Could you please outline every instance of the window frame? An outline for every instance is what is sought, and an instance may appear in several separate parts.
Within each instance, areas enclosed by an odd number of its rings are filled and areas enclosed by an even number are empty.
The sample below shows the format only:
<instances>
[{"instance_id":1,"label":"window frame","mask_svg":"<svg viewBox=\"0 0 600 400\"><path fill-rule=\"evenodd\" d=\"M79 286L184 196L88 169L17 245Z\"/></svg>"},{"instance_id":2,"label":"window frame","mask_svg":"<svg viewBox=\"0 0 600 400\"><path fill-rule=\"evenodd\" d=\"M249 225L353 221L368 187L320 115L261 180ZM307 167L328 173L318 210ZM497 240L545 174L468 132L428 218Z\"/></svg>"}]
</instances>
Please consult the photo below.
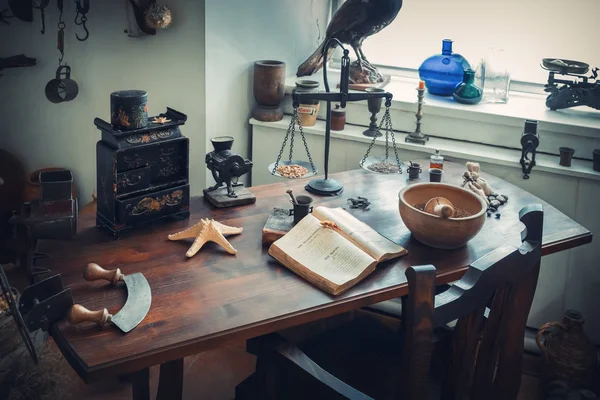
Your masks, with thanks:
<instances>
[{"instance_id":1,"label":"window frame","mask_svg":"<svg viewBox=\"0 0 600 400\"><path fill-rule=\"evenodd\" d=\"M371 63L380 70L381 73L397 77L419 80L418 69L400 66L398 65L390 65L375 63ZM511 79L510 88L510 92L518 92L532 94L537 94L542 95L547 93L544 91L545 85L543 84L526 81ZM328 63L328 69L337 70L341 62L341 53L337 50ZM328 19L328 25L336 12L346 0L330 0L331 4L331 10Z\"/></svg>"}]
</instances>

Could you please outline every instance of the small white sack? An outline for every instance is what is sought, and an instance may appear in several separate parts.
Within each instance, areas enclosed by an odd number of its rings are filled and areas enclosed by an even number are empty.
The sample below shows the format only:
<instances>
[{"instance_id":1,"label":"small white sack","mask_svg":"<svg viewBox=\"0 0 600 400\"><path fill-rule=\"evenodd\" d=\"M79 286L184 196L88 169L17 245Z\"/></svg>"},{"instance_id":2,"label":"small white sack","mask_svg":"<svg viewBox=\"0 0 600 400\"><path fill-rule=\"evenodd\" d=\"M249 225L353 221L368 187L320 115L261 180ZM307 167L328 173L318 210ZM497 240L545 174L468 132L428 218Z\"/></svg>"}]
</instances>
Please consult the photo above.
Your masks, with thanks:
<instances>
[{"instance_id":1,"label":"small white sack","mask_svg":"<svg viewBox=\"0 0 600 400\"><path fill-rule=\"evenodd\" d=\"M479 163L471 162L466 162L467 169L470 173L471 178L474 180L483 191L485 195L487 201L487 196L489 196L494 192L486 180L479 175L480 171L480 167Z\"/></svg>"},{"instance_id":2,"label":"small white sack","mask_svg":"<svg viewBox=\"0 0 600 400\"><path fill-rule=\"evenodd\" d=\"M478 195L484 200L487 205L489 205L489 202L487 197L482 187L472 178L472 174L468 171L463 174L464 181L462 185L462 187L473 192Z\"/></svg>"}]
</instances>

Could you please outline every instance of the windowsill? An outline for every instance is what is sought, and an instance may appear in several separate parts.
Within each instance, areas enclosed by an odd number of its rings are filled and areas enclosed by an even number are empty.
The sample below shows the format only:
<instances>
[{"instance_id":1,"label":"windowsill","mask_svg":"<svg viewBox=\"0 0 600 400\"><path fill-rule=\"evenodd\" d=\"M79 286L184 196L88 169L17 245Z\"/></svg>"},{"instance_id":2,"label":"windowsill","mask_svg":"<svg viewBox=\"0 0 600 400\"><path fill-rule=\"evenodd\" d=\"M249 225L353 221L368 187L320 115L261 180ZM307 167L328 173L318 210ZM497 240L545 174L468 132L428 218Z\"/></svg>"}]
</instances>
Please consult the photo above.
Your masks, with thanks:
<instances>
[{"instance_id":1,"label":"windowsill","mask_svg":"<svg viewBox=\"0 0 600 400\"><path fill-rule=\"evenodd\" d=\"M403 142L406 133L400 132L395 132L397 148L401 150L405 150L432 154L437 150L449 158L455 158L501 165L521 169L519 162L520 158L520 151L485 144L464 142L450 139L433 137L424 145ZM600 180L600 172L593 170L591 161L573 159L571 168L558 165L558 157L544 154L536 154L536 165L533 169L531 176L535 176L536 171L540 171L562 175L595 180ZM346 124L344 131L332 131L331 136L334 138L365 143L365 151L367 145L372 139L363 135L364 127ZM253 119L249 120L251 125L287 131L290 121L290 116L286 115L282 121L276 122L263 122ZM314 127L304 127L304 133L321 136L325 135L325 122L319 119ZM378 138L377 145L384 145L384 138Z\"/></svg>"},{"instance_id":2,"label":"windowsill","mask_svg":"<svg viewBox=\"0 0 600 400\"><path fill-rule=\"evenodd\" d=\"M541 124L539 129L584 137L600 139L600 111L587 107L583 107L554 111L548 109L545 105L545 95L532 94L519 92L511 92L509 100L506 104L481 103L476 105L465 105L457 103L450 97L442 97L425 94L423 110L426 119L428 114L440 117L449 117L492 124L500 124L522 129L524 119L531 119L536 120ZM392 110L415 113L417 80L408 78L392 76L390 83L384 88L393 94ZM339 71L329 69L330 89L334 91L339 80ZM291 94L297 78L293 76L286 79L286 93ZM301 78L319 81L323 90L322 72L311 77Z\"/></svg>"}]
</instances>

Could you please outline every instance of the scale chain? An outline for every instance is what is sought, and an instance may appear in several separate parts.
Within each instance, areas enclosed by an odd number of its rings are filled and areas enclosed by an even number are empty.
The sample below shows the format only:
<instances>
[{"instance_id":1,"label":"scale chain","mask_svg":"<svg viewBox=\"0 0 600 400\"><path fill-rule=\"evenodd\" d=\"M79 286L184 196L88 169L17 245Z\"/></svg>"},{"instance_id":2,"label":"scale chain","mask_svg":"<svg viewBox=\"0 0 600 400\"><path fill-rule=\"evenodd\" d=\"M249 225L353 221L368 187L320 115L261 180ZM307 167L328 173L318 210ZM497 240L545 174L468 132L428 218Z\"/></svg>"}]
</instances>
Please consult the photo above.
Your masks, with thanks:
<instances>
[{"instance_id":1,"label":"scale chain","mask_svg":"<svg viewBox=\"0 0 600 400\"><path fill-rule=\"evenodd\" d=\"M386 161L389 157L389 136L391 136L392 142L393 147L397 165L399 169L399 173L402 173L401 165L397 149L390 113L390 105L386 103L386 110L382 118L379 126L379 130L385 127L386 135L386 145L385 143ZM362 167L369 156L372 149L376 141L377 137L373 137L373 138L364 156L359 165Z\"/></svg>"},{"instance_id":2,"label":"scale chain","mask_svg":"<svg viewBox=\"0 0 600 400\"><path fill-rule=\"evenodd\" d=\"M293 157L294 135L295 137L296 122L298 125L299 131L302 138L305 149L312 169L313 173L316 173L316 169L313 162L312 157L309 151L307 143L303 130L302 124L300 119L298 115L298 109L297 105L294 105L294 111L285 137L281 148L273 168L272 173L276 174L282 156L289 137L290 142L289 159L290 163Z\"/></svg>"},{"instance_id":3,"label":"scale chain","mask_svg":"<svg viewBox=\"0 0 600 400\"><path fill-rule=\"evenodd\" d=\"M273 168L272 173L275 174L279 165L279 163L283 154L283 152L287 143L288 138L291 133L292 137L293 137L295 130L295 126L297 115L297 109L298 108L294 107L294 113L291 119L290 124L287 131L281 148Z\"/></svg>"},{"instance_id":4,"label":"scale chain","mask_svg":"<svg viewBox=\"0 0 600 400\"><path fill-rule=\"evenodd\" d=\"M368 157L374 145L377 138L377 136L374 136L370 143L366 153L365 154L359 165L361 166L359 167L363 167L364 163Z\"/></svg>"},{"instance_id":5,"label":"scale chain","mask_svg":"<svg viewBox=\"0 0 600 400\"><path fill-rule=\"evenodd\" d=\"M387 142L388 132L391 137L396 160L396 161L401 174L401 165L400 160L398 154L392 122L390 114L390 106L386 106L386 111L383 118L386 122L386 127L385 125L386 133L386 160L388 157L388 151Z\"/></svg>"},{"instance_id":6,"label":"scale chain","mask_svg":"<svg viewBox=\"0 0 600 400\"><path fill-rule=\"evenodd\" d=\"M294 141L295 133L295 123L292 129L290 140L289 156L288 161L290 161L291 163L293 156ZM298 118L297 120L298 124L300 121Z\"/></svg>"},{"instance_id":7,"label":"scale chain","mask_svg":"<svg viewBox=\"0 0 600 400\"><path fill-rule=\"evenodd\" d=\"M316 169L313 162L312 157L308 148L307 142L305 136L303 132L302 123L300 119L298 119L298 123L299 129L308 158L313 172L314 173L316 174Z\"/></svg>"}]
</instances>

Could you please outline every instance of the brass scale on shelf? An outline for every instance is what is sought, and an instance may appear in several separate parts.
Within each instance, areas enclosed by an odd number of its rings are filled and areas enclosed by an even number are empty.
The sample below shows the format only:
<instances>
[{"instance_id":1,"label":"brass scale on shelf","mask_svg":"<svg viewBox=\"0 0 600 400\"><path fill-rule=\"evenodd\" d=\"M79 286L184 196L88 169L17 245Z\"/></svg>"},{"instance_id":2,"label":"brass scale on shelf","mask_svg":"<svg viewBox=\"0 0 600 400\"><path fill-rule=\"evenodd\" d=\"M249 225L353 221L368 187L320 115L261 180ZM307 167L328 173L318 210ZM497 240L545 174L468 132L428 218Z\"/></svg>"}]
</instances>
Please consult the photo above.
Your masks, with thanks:
<instances>
[{"instance_id":1,"label":"brass scale on shelf","mask_svg":"<svg viewBox=\"0 0 600 400\"><path fill-rule=\"evenodd\" d=\"M374 136L359 166L371 172L378 173L368 168L374 164L386 162L396 164L398 168L397 173L402 173L403 162L399 159L390 113L392 94L386 91L360 92L349 93L349 72L350 64L349 51L336 39L331 39L323 49L323 54L326 55L330 47L336 43L343 49L343 56L341 62L341 68L340 89L339 93L330 92L327 76L327 63L323 63L323 73L325 92L313 93L299 92L293 92L293 114L280 151L276 161L268 167L270 174L288 179L277 171L279 166L297 165L306 168L309 172L298 178L304 178L317 175L317 169L314 164L309 150L298 113L299 104L303 101L312 100L327 101L325 143L324 168L325 177L312 179L304 188L309 192L320 195L340 195L343 191L343 185L333 178L329 178L328 173L329 152L331 136L331 102L337 102L344 108L347 102L361 101L370 99L385 98L386 109L381 121L379 129L385 128L385 156L369 156L378 136ZM293 160L294 137L296 132L296 123L308 157L308 161ZM290 144L288 160L281 161L288 140ZM389 153L391 140L395 158L392 159Z\"/></svg>"}]
</instances>

